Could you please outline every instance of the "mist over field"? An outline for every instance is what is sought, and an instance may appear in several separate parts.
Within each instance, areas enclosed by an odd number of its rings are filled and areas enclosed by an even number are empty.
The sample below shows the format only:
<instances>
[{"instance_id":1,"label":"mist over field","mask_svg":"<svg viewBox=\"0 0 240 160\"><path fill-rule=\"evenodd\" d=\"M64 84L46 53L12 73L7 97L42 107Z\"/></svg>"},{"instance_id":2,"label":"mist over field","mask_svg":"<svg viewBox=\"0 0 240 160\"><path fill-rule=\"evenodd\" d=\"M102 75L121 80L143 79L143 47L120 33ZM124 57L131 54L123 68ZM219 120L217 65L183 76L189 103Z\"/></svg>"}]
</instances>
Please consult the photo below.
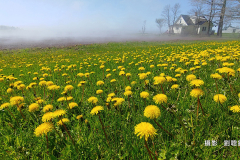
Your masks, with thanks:
<instances>
[{"instance_id":1,"label":"mist over field","mask_svg":"<svg viewBox=\"0 0 240 160\"><path fill-rule=\"evenodd\" d=\"M127 31L121 30L117 30L91 29L93 30L87 29L83 30L68 28L29 28L25 29L17 28L19 29L0 31L0 49L12 49L34 47L45 47L60 46L64 46L82 44L102 43L113 42L139 41L152 41L175 40L180 38L177 36L169 36L165 34L151 33L147 33L143 34L140 32L135 32L131 30Z\"/></svg>"}]
</instances>

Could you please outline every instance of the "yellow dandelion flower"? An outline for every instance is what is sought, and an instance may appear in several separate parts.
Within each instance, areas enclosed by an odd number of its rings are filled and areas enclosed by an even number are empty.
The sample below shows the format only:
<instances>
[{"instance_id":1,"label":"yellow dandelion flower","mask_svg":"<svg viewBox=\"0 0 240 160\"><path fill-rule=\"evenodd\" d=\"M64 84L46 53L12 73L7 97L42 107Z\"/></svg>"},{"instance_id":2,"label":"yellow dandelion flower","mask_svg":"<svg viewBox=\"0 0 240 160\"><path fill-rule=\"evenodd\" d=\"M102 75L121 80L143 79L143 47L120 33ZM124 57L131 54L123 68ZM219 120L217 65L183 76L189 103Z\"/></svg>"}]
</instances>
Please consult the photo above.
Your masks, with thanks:
<instances>
[{"instance_id":1,"label":"yellow dandelion flower","mask_svg":"<svg viewBox=\"0 0 240 160\"><path fill-rule=\"evenodd\" d=\"M23 102L24 100L24 98L20 96L16 96L11 98L10 97L10 101L11 105L17 105Z\"/></svg>"},{"instance_id":2,"label":"yellow dandelion flower","mask_svg":"<svg viewBox=\"0 0 240 160\"><path fill-rule=\"evenodd\" d=\"M199 79L194 79L196 80L192 80L190 83L191 86L201 87L199 86L204 85L204 81Z\"/></svg>"},{"instance_id":3,"label":"yellow dandelion flower","mask_svg":"<svg viewBox=\"0 0 240 160\"><path fill-rule=\"evenodd\" d=\"M171 86L171 89L178 89L179 87L179 85L177 84L175 84Z\"/></svg>"},{"instance_id":4,"label":"yellow dandelion flower","mask_svg":"<svg viewBox=\"0 0 240 160\"><path fill-rule=\"evenodd\" d=\"M166 78L161 76L157 76L155 77L154 78L154 83L155 85L162 84L165 82L166 82Z\"/></svg>"},{"instance_id":5,"label":"yellow dandelion flower","mask_svg":"<svg viewBox=\"0 0 240 160\"><path fill-rule=\"evenodd\" d=\"M218 103L219 102L222 104L223 103L227 100L226 96L222 94L219 94L215 95L213 99L214 99L214 101Z\"/></svg>"},{"instance_id":6,"label":"yellow dandelion flower","mask_svg":"<svg viewBox=\"0 0 240 160\"><path fill-rule=\"evenodd\" d=\"M140 79L146 79L148 75L145 73L140 73L138 74Z\"/></svg>"},{"instance_id":7,"label":"yellow dandelion flower","mask_svg":"<svg viewBox=\"0 0 240 160\"><path fill-rule=\"evenodd\" d=\"M110 73L106 75L106 78L108 78L112 75Z\"/></svg>"},{"instance_id":8,"label":"yellow dandelion flower","mask_svg":"<svg viewBox=\"0 0 240 160\"><path fill-rule=\"evenodd\" d=\"M3 103L0 107L0 109L3 109L8 107L12 105L9 103Z\"/></svg>"},{"instance_id":9,"label":"yellow dandelion flower","mask_svg":"<svg viewBox=\"0 0 240 160\"><path fill-rule=\"evenodd\" d=\"M55 117L54 116L53 112L49 112L45 113L42 117L42 122L46 122L51 120Z\"/></svg>"},{"instance_id":10,"label":"yellow dandelion flower","mask_svg":"<svg viewBox=\"0 0 240 160\"><path fill-rule=\"evenodd\" d=\"M126 76L126 77L130 77L131 75L131 73L127 73Z\"/></svg>"},{"instance_id":11,"label":"yellow dandelion flower","mask_svg":"<svg viewBox=\"0 0 240 160\"><path fill-rule=\"evenodd\" d=\"M37 103L31 103L33 104L29 105L29 112L33 112L38 110L39 108L39 104Z\"/></svg>"},{"instance_id":12,"label":"yellow dandelion flower","mask_svg":"<svg viewBox=\"0 0 240 160\"><path fill-rule=\"evenodd\" d=\"M125 72L124 71L120 71L119 74L121 76L125 75Z\"/></svg>"},{"instance_id":13,"label":"yellow dandelion flower","mask_svg":"<svg viewBox=\"0 0 240 160\"><path fill-rule=\"evenodd\" d=\"M240 106L236 105L234 106L233 106L229 109L233 112L240 112Z\"/></svg>"},{"instance_id":14,"label":"yellow dandelion flower","mask_svg":"<svg viewBox=\"0 0 240 160\"><path fill-rule=\"evenodd\" d=\"M95 115L93 114L98 114L99 112L100 111L105 109L101 106L97 106L95 107L91 110L90 114Z\"/></svg>"},{"instance_id":15,"label":"yellow dandelion flower","mask_svg":"<svg viewBox=\"0 0 240 160\"><path fill-rule=\"evenodd\" d=\"M126 86L128 87L125 87L125 91L131 91L131 87L130 86Z\"/></svg>"},{"instance_id":16,"label":"yellow dandelion flower","mask_svg":"<svg viewBox=\"0 0 240 160\"><path fill-rule=\"evenodd\" d=\"M146 69L143 67L139 67L138 70L143 71Z\"/></svg>"},{"instance_id":17,"label":"yellow dandelion flower","mask_svg":"<svg viewBox=\"0 0 240 160\"><path fill-rule=\"evenodd\" d=\"M40 125L35 129L34 134L38 137L42 135L42 134L46 134L45 135L49 132L53 130L54 128L53 124L49 122L46 122Z\"/></svg>"},{"instance_id":18,"label":"yellow dandelion flower","mask_svg":"<svg viewBox=\"0 0 240 160\"><path fill-rule=\"evenodd\" d=\"M66 87L65 85L64 91L68 92L69 91L73 90L75 88L71 85L67 85Z\"/></svg>"},{"instance_id":19,"label":"yellow dandelion flower","mask_svg":"<svg viewBox=\"0 0 240 160\"><path fill-rule=\"evenodd\" d=\"M190 94L191 96L197 98L203 95L204 93L201 89L197 88L196 88L194 89L190 92Z\"/></svg>"},{"instance_id":20,"label":"yellow dandelion flower","mask_svg":"<svg viewBox=\"0 0 240 160\"><path fill-rule=\"evenodd\" d=\"M138 124L135 126L135 133L138 137L139 135L141 140L142 137L144 137L146 141L147 141L149 137L153 138L157 133L156 134L157 130L153 127L153 125L147 122L142 122Z\"/></svg>"},{"instance_id":21,"label":"yellow dandelion flower","mask_svg":"<svg viewBox=\"0 0 240 160\"><path fill-rule=\"evenodd\" d=\"M97 86L100 86L104 84L104 82L102 81L97 81Z\"/></svg>"},{"instance_id":22,"label":"yellow dandelion flower","mask_svg":"<svg viewBox=\"0 0 240 160\"><path fill-rule=\"evenodd\" d=\"M112 97L108 97L106 100L106 102L110 102L112 99Z\"/></svg>"},{"instance_id":23,"label":"yellow dandelion flower","mask_svg":"<svg viewBox=\"0 0 240 160\"><path fill-rule=\"evenodd\" d=\"M83 77L85 75L82 73L78 73L77 76Z\"/></svg>"},{"instance_id":24,"label":"yellow dandelion flower","mask_svg":"<svg viewBox=\"0 0 240 160\"><path fill-rule=\"evenodd\" d=\"M160 110L157 106L153 105L150 105L146 107L144 111L144 116L151 119L158 118L160 115Z\"/></svg>"},{"instance_id":25,"label":"yellow dandelion flower","mask_svg":"<svg viewBox=\"0 0 240 160\"><path fill-rule=\"evenodd\" d=\"M187 76L186 75L186 80L189 81L191 81L196 79L196 76L192 74L191 74Z\"/></svg>"},{"instance_id":26,"label":"yellow dandelion flower","mask_svg":"<svg viewBox=\"0 0 240 160\"><path fill-rule=\"evenodd\" d=\"M99 101L98 100L97 97L93 97L93 96L89 98L88 101L89 102L95 104Z\"/></svg>"},{"instance_id":27,"label":"yellow dandelion flower","mask_svg":"<svg viewBox=\"0 0 240 160\"><path fill-rule=\"evenodd\" d=\"M69 103L68 109L71 109L78 106L78 104L74 102L70 102L72 103Z\"/></svg>"},{"instance_id":28,"label":"yellow dandelion flower","mask_svg":"<svg viewBox=\"0 0 240 160\"><path fill-rule=\"evenodd\" d=\"M41 104L45 102L43 99L40 99L36 101L37 104Z\"/></svg>"},{"instance_id":29,"label":"yellow dandelion flower","mask_svg":"<svg viewBox=\"0 0 240 160\"><path fill-rule=\"evenodd\" d=\"M140 93L140 97L143 98L148 98L149 97L149 93L145 91L144 91Z\"/></svg>"},{"instance_id":30,"label":"yellow dandelion flower","mask_svg":"<svg viewBox=\"0 0 240 160\"><path fill-rule=\"evenodd\" d=\"M96 94L102 94L103 92L103 90L98 90L97 89Z\"/></svg>"},{"instance_id":31,"label":"yellow dandelion flower","mask_svg":"<svg viewBox=\"0 0 240 160\"><path fill-rule=\"evenodd\" d=\"M116 79L113 79L110 81L111 83L116 82Z\"/></svg>"},{"instance_id":32,"label":"yellow dandelion flower","mask_svg":"<svg viewBox=\"0 0 240 160\"><path fill-rule=\"evenodd\" d=\"M48 86L54 85L55 84L51 81L47 81L46 84Z\"/></svg>"},{"instance_id":33,"label":"yellow dandelion flower","mask_svg":"<svg viewBox=\"0 0 240 160\"><path fill-rule=\"evenodd\" d=\"M83 118L83 115L79 115L75 118L77 119L78 119L78 120Z\"/></svg>"},{"instance_id":34,"label":"yellow dandelion flower","mask_svg":"<svg viewBox=\"0 0 240 160\"><path fill-rule=\"evenodd\" d=\"M136 84L137 82L136 81L132 81L131 84L132 86Z\"/></svg>"},{"instance_id":35,"label":"yellow dandelion flower","mask_svg":"<svg viewBox=\"0 0 240 160\"><path fill-rule=\"evenodd\" d=\"M153 100L156 104L160 104L164 102L165 103L167 103L167 96L164 94L158 94L154 96L153 99Z\"/></svg>"},{"instance_id":36,"label":"yellow dandelion flower","mask_svg":"<svg viewBox=\"0 0 240 160\"><path fill-rule=\"evenodd\" d=\"M129 96L133 94L132 91L125 91L124 94L124 96Z\"/></svg>"},{"instance_id":37,"label":"yellow dandelion flower","mask_svg":"<svg viewBox=\"0 0 240 160\"><path fill-rule=\"evenodd\" d=\"M43 112L47 112L53 109L53 105L50 104L43 107Z\"/></svg>"},{"instance_id":38,"label":"yellow dandelion flower","mask_svg":"<svg viewBox=\"0 0 240 160\"><path fill-rule=\"evenodd\" d=\"M211 74L210 77L216 79L222 79L222 76L220 74L216 73L215 74Z\"/></svg>"},{"instance_id":39,"label":"yellow dandelion flower","mask_svg":"<svg viewBox=\"0 0 240 160\"><path fill-rule=\"evenodd\" d=\"M8 88L7 91L7 93L12 93L13 91L13 89L12 88Z\"/></svg>"},{"instance_id":40,"label":"yellow dandelion flower","mask_svg":"<svg viewBox=\"0 0 240 160\"><path fill-rule=\"evenodd\" d=\"M52 86L48 86L47 89L53 91L51 90L56 90L60 89L60 86L54 85L50 85Z\"/></svg>"},{"instance_id":41,"label":"yellow dandelion flower","mask_svg":"<svg viewBox=\"0 0 240 160\"><path fill-rule=\"evenodd\" d=\"M108 94L108 97L114 97L115 95L115 93L112 93Z\"/></svg>"},{"instance_id":42,"label":"yellow dandelion flower","mask_svg":"<svg viewBox=\"0 0 240 160\"><path fill-rule=\"evenodd\" d=\"M67 118L63 118L57 122L58 127L59 126L63 125L63 122L64 124L70 122L71 121Z\"/></svg>"},{"instance_id":43,"label":"yellow dandelion flower","mask_svg":"<svg viewBox=\"0 0 240 160\"><path fill-rule=\"evenodd\" d=\"M66 114L66 111L62 109L59 109L53 112L53 117L58 117L62 116Z\"/></svg>"},{"instance_id":44,"label":"yellow dandelion flower","mask_svg":"<svg viewBox=\"0 0 240 160\"><path fill-rule=\"evenodd\" d=\"M120 106L125 100L122 98L117 98L115 103L114 106Z\"/></svg>"}]
</instances>

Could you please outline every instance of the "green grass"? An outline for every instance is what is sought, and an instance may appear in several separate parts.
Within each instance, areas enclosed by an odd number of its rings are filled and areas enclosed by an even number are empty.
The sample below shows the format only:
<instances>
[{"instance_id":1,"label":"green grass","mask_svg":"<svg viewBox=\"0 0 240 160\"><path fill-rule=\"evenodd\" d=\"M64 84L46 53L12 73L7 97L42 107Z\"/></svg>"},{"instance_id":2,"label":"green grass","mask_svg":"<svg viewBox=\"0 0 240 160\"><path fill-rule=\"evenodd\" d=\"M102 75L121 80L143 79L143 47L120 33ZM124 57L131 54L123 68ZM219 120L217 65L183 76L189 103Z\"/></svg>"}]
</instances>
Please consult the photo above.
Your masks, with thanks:
<instances>
[{"instance_id":1,"label":"green grass","mask_svg":"<svg viewBox=\"0 0 240 160\"><path fill-rule=\"evenodd\" d=\"M81 45L59 48L40 48L0 51L1 58L0 65L2 70L0 73L3 78L0 83L0 104L7 103L14 96L23 96L25 105L21 110L25 119L17 109L16 105L0 110L0 142L0 159L7 159L139 159L150 159L144 144L144 140L139 138L134 132L134 127L141 122L150 122L157 131L157 135L152 139L148 139L148 147L158 159L239 159L239 146L224 146L224 140L239 140L239 113L234 113L229 110L229 106L239 105L238 93L240 93L238 68L239 68L240 41L221 41L194 41L172 42L134 42ZM52 122L58 131L53 130L47 134L48 140L48 148L45 135L38 137L34 134L35 129L42 123L43 107L51 102L54 107L53 111L60 109L66 110L64 117L71 121L65 124L74 141L74 146L63 126L57 126L58 119L54 118ZM216 86L214 79L210 78L210 74L217 73L216 69L223 67L226 62L234 64L228 67L235 70L235 76L228 77L225 73L223 79L217 81L220 94L225 94L227 101L221 105L212 100L217 93ZM168 98L167 102L162 105L175 112L176 117L159 104L155 104L153 100L154 96L162 93L161 87L154 85L154 78L162 73L177 79L177 81L166 82L162 85L164 91ZM191 97L190 93L193 88L185 78L189 73L204 81L204 85L200 87L205 93L200 99L205 115L199 107L197 118L197 98ZM43 87L39 85L22 91L13 86L13 93L6 93L7 89L16 81L21 81L26 87L33 82L39 83L41 78L60 86L59 90L51 92L45 87L45 97ZM147 105L157 105L161 111L161 116L155 120L176 137L175 139L162 130L154 121L144 116L144 110ZM57 102L58 98L63 97L64 87L69 84L75 88L65 94L74 98L69 102L76 102L79 106L72 109L67 108L68 102ZM113 102L106 102L109 93L114 93L120 98L126 99L121 106L115 107ZM91 110L98 105L105 108L99 113L107 134L109 145L106 139L98 115L90 115ZM40 97L45 101L40 106L38 111L29 112L29 105L36 102L35 97ZM143 80L137 74L151 72L148 76L149 84L145 85ZM133 94L130 98L124 96L125 86L130 86ZM119 66L123 66L125 73L131 73L131 77L119 76ZM218 146L205 146L205 140L214 140L218 141ZM148 91L150 95L146 102L139 96L142 91ZM97 97L98 101L96 105L89 103L88 98L92 96ZM176 77L178 67L188 70L182 73L180 77ZM89 78L76 76L79 73L90 73ZM181 87L176 90L171 89L172 84L177 84ZM182 119L186 130L186 134L183 127L176 116ZM105 81L103 86L97 86L96 83L101 80ZM86 81L84 88L78 85L82 80ZM104 90L100 96L95 93L98 89ZM79 115L83 115L82 121L75 118ZM8 80L12 74L17 80ZM166 68L158 64L169 64ZM140 71L138 67L144 67L145 71ZM110 83L111 79L116 79L116 83ZM100 69L100 65L104 65L104 69ZM205 61L208 65L201 65ZM49 75L43 77L44 72ZM130 83L136 81L135 86ZM110 73L109 79L105 76ZM186 65L186 61L191 63ZM154 68L149 67L154 64ZM109 73L105 69L110 69ZM63 76L64 72L68 76ZM189 70L194 67L193 71Z\"/></svg>"}]
</instances>

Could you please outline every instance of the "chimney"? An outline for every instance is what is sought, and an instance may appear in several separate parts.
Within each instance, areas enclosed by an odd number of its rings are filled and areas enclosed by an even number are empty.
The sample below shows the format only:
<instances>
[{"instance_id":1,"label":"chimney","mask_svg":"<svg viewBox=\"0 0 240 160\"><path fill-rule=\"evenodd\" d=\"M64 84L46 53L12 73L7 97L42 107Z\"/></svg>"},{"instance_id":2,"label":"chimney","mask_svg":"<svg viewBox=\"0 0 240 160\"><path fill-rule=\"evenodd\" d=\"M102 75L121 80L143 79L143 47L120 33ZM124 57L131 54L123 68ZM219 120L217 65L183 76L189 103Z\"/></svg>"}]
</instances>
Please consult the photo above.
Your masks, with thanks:
<instances>
[{"instance_id":1,"label":"chimney","mask_svg":"<svg viewBox=\"0 0 240 160\"><path fill-rule=\"evenodd\" d=\"M197 16L197 12L195 12L195 16Z\"/></svg>"}]
</instances>

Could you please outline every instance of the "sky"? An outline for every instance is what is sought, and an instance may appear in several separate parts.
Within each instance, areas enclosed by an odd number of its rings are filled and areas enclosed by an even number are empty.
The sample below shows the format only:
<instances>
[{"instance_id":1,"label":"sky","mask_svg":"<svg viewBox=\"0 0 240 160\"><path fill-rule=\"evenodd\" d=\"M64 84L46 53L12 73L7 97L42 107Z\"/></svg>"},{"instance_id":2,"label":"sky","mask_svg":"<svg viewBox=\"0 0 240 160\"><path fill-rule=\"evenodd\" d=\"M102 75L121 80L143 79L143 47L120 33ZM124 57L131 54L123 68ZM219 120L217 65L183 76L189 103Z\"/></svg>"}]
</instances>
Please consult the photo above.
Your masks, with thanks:
<instances>
[{"instance_id":1,"label":"sky","mask_svg":"<svg viewBox=\"0 0 240 160\"><path fill-rule=\"evenodd\" d=\"M127 32L130 33L140 33L142 29L143 23L146 19L146 33L159 33L159 29L155 22L155 18L161 18L161 14L164 7L169 4L172 6L176 3L181 4L180 13L183 14L187 14L191 8L188 0L147 0L0 0L0 25L11 26L20 28L24 30L45 30L45 33L56 33L66 35L82 35L87 34L91 35L104 34L119 34ZM166 31L168 27L166 27L161 30Z\"/></svg>"}]
</instances>

